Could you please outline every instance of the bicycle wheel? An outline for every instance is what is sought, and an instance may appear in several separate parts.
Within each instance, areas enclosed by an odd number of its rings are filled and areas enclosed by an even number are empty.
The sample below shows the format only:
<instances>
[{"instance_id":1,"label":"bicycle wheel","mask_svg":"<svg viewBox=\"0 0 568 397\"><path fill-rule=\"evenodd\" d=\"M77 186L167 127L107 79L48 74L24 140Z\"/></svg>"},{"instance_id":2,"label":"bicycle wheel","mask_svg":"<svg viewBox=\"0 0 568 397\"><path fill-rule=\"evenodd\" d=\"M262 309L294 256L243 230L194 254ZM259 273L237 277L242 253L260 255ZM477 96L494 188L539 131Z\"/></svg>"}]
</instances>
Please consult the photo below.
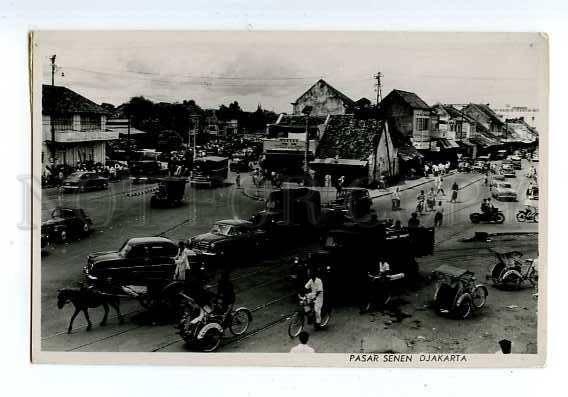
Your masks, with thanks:
<instances>
[{"instance_id":1,"label":"bicycle wheel","mask_svg":"<svg viewBox=\"0 0 568 397\"><path fill-rule=\"evenodd\" d=\"M298 336L302 331L304 327L305 317L304 318L304 313L300 311L296 311L291 317L288 329L288 333L291 338L294 338Z\"/></svg>"},{"instance_id":2,"label":"bicycle wheel","mask_svg":"<svg viewBox=\"0 0 568 397\"><path fill-rule=\"evenodd\" d=\"M532 286L534 286L538 285L538 273L536 270L532 270L529 275L528 278Z\"/></svg>"},{"instance_id":3,"label":"bicycle wheel","mask_svg":"<svg viewBox=\"0 0 568 397\"><path fill-rule=\"evenodd\" d=\"M469 317L471 315L472 311L472 301L471 297L467 296L465 296L462 300L459 305L457 305L454 312L456 317L461 319L465 319Z\"/></svg>"},{"instance_id":4,"label":"bicycle wheel","mask_svg":"<svg viewBox=\"0 0 568 397\"><path fill-rule=\"evenodd\" d=\"M519 222L525 222L526 220L526 214L523 212L518 212L516 215L516 220Z\"/></svg>"},{"instance_id":5,"label":"bicycle wheel","mask_svg":"<svg viewBox=\"0 0 568 397\"><path fill-rule=\"evenodd\" d=\"M243 334L247 331L250 324L252 320L252 315L249 309L243 308L239 308L232 314L229 327L230 332L235 336L239 336Z\"/></svg>"},{"instance_id":6,"label":"bicycle wheel","mask_svg":"<svg viewBox=\"0 0 568 397\"><path fill-rule=\"evenodd\" d=\"M539 214L537 213L535 214L534 214L533 218L533 222L538 223L539 221Z\"/></svg>"},{"instance_id":7,"label":"bicycle wheel","mask_svg":"<svg viewBox=\"0 0 568 397\"><path fill-rule=\"evenodd\" d=\"M222 337L221 333L218 329L214 328L209 328L206 332L200 342L200 350L204 352L212 352L216 350L220 345Z\"/></svg>"},{"instance_id":8,"label":"bicycle wheel","mask_svg":"<svg viewBox=\"0 0 568 397\"><path fill-rule=\"evenodd\" d=\"M481 308L485 305L487 297L487 292L485 288L481 286L477 286L474 290L472 294L472 301L473 305L476 309L480 309Z\"/></svg>"}]
</instances>

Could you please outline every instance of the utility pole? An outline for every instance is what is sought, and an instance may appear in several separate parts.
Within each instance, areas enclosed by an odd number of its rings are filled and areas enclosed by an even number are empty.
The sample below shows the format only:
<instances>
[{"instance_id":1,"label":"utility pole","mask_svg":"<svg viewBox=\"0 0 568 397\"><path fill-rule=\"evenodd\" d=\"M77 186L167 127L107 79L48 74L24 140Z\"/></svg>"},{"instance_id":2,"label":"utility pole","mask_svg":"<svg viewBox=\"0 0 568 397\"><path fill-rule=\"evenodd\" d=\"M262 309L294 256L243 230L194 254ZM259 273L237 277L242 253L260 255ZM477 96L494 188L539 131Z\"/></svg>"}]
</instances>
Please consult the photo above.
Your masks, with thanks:
<instances>
[{"instance_id":1,"label":"utility pole","mask_svg":"<svg viewBox=\"0 0 568 397\"><path fill-rule=\"evenodd\" d=\"M56 55L54 54L49 58L51 61L51 85L54 86L54 78L56 66L55 63Z\"/></svg>"},{"instance_id":2,"label":"utility pole","mask_svg":"<svg viewBox=\"0 0 568 397\"><path fill-rule=\"evenodd\" d=\"M373 76L376 81L376 89L377 95L376 94L377 109L377 128L375 140L376 140L376 144L374 148L374 155L373 178L376 182L377 178L377 167L378 147L380 142L381 132L384 131L385 133L385 141L387 153L387 160L388 164L389 176L392 176L391 163L390 153L388 139L388 135L386 129L384 120L382 116L381 110L382 96L382 82L381 80L383 76L381 72L379 72Z\"/></svg>"},{"instance_id":3,"label":"utility pole","mask_svg":"<svg viewBox=\"0 0 568 397\"><path fill-rule=\"evenodd\" d=\"M55 95L53 95L52 100L52 107L50 117L50 121L51 143L51 151L52 163L55 164L56 162L56 150L57 152L56 143L56 137L54 125L54 120L55 113L54 115L55 105ZM54 86L55 62L56 56L55 54L50 57L51 63L51 85Z\"/></svg>"}]
</instances>

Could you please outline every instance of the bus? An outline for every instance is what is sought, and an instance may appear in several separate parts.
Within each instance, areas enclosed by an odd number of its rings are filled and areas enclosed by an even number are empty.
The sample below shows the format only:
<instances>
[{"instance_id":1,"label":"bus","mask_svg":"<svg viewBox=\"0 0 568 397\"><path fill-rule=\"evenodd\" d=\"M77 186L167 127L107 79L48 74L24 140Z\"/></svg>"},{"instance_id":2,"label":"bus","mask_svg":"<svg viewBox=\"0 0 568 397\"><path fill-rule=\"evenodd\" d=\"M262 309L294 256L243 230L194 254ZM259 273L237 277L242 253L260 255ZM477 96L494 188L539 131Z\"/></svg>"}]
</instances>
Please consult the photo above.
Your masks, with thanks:
<instances>
[{"instance_id":1,"label":"bus","mask_svg":"<svg viewBox=\"0 0 568 397\"><path fill-rule=\"evenodd\" d=\"M224 183L228 176L228 166L229 160L227 157L213 156L206 156L204 157L196 158L193 164L190 181L192 185L210 187L220 186Z\"/></svg>"}]
</instances>

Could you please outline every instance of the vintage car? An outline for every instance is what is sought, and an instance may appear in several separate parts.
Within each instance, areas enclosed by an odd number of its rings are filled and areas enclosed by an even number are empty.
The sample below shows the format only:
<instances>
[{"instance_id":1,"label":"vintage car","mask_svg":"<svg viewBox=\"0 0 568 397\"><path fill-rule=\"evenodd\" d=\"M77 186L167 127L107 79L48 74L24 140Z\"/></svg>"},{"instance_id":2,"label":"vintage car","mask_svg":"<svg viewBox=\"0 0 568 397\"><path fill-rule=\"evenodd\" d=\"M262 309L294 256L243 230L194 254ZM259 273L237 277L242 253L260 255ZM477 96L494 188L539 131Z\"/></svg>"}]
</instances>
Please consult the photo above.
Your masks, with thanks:
<instances>
[{"instance_id":1,"label":"vintage car","mask_svg":"<svg viewBox=\"0 0 568 397\"><path fill-rule=\"evenodd\" d=\"M168 208L182 205L185 192L185 186L187 183L187 178L179 177L165 177L163 178L157 178L158 186L158 190L151 196L150 203L151 207L157 207Z\"/></svg>"},{"instance_id":2,"label":"vintage car","mask_svg":"<svg viewBox=\"0 0 568 397\"><path fill-rule=\"evenodd\" d=\"M240 219L218 220L208 233L195 236L190 239L190 248L199 250L205 255L210 256L214 256L220 259L240 260L247 256L250 257L261 253L267 242L265 231L256 227L254 223L250 221Z\"/></svg>"},{"instance_id":3,"label":"vintage car","mask_svg":"<svg viewBox=\"0 0 568 397\"><path fill-rule=\"evenodd\" d=\"M83 192L88 190L92 190L107 189L109 182L107 178L101 176L94 172L88 171L82 172L75 172L69 175L63 182L62 188L64 192L71 192L78 191Z\"/></svg>"},{"instance_id":4,"label":"vintage car","mask_svg":"<svg viewBox=\"0 0 568 397\"><path fill-rule=\"evenodd\" d=\"M349 218L350 217L357 218L366 215L371 212L372 202L368 189L357 187L349 187L347 188L343 188L335 200L328 205L328 208L334 209L340 211L345 211Z\"/></svg>"},{"instance_id":5,"label":"vintage car","mask_svg":"<svg viewBox=\"0 0 568 397\"><path fill-rule=\"evenodd\" d=\"M532 200L538 200L539 198L539 188L538 184L535 184L531 183L527 188L526 194L527 198L531 199Z\"/></svg>"},{"instance_id":6,"label":"vintage car","mask_svg":"<svg viewBox=\"0 0 568 397\"><path fill-rule=\"evenodd\" d=\"M163 237L139 237L129 239L116 251L95 252L88 255L87 264L83 270L88 282L93 283L100 281L106 283L110 281L119 283L140 282L172 278L175 267L174 259L179 248L173 241Z\"/></svg>"},{"instance_id":7,"label":"vintage car","mask_svg":"<svg viewBox=\"0 0 568 397\"><path fill-rule=\"evenodd\" d=\"M513 155L508 157L515 170L521 170L522 168L522 159L520 156L516 155Z\"/></svg>"},{"instance_id":8,"label":"vintage car","mask_svg":"<svg viewBox=\"0 0 568 397\"><path fill-rule=\"evenodd\" d=\"M499 172L507 178L514 178L516 177L516 173L515 169L513 165L509 163L503 163Z\"/></svg>"},{"instance_id":9,"label":"vintage car","mask_svg":"<svg viewBox=\"0 0 568 397\"><path fill-rule=\"evenodd\" d=\"M494 198L501 201L517 201L517 193L512 189L512 185L507 182L498 182L493 186L491 188L491 193Z\"/></svg>"},{"instance_id":10,"label":"vintage car","mask_svg":"<svg viewBox=\"0 0 568 397\"><path fill-rule=\"evenodd\" d=\"M92 231L93 227L91 218L85 213L83 209L66 207L57 207L52 210L50 219L49 219L41 223L41 234L47 243L59 241L59 242L63 242L69 239L79 238L87 235Z\"/></svg>"},{"instance_id":11,"label":"vintage car","mask_svg":"<svg viewBox=\"0 0 568 397\"><path fill-rule=\"evenodd\" d=\"M473 172L485 173L489 168L489 164L487 161L479 160L477 161L475 161L475 162L471 168Z\"/></svg>"},{"instance_id":12,"label":"vintage car","mask_svg":"<svg viewBox=\"0 0 568 397\"><path fill-rule=\"evenodd\" d=\"M501 174L496 174L491 177L491 182L490 186L491 188L495 186L499 183L501 182L505 182L506 180L505 176Z\"/></svg>"},{"instance_id":13,"label":"vintage car","mask_svg":"<svg viewBox=\"0 0 568 397\"><path fill-rule=\"evenodd\" d=\"M250 171L249 163L249 159L247 155L244 153L236 153L231 156L229 167L229 168L231 172L246 172Z\"/></svg>"},{"instance_id":14,"label":"vintage car","mask_svg":"<svg viewBox=\"0 0 568 397\"><path fill-rule=\"evenodd\" d=\"M154 160L139 160L137 161L132 161L130 164L130 174L132 179L136 182L148 181L149 182L154 178L158 178L167 174L167 169L164 169L161 162Z\"/></svg>"}]
</instances>

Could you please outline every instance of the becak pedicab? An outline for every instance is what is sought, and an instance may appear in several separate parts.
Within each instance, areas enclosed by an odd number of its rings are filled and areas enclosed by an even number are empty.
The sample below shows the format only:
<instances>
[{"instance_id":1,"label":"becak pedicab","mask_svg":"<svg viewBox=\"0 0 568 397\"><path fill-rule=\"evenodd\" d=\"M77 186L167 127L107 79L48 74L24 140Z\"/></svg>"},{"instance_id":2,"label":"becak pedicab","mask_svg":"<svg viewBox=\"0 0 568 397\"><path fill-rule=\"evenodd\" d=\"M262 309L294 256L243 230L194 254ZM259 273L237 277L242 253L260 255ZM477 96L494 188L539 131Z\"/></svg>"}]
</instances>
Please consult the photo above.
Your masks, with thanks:
<instances>
[{"instance_id":1,"label":"becak pedicab","mask_svg":"<svg viewBox=\"0 0 568 397\"><path fill-rule=\"evenodd\" d=\"M538 259L530 258L522 259L523 254L518 251L506 251L490 250L496 255L497 262L489 266L489 272L485 279L492 280L495 285L501 287L519 289L524 281L528 281L532 287L538 285Z\"/></svg>"},{"instance_id":2,"label":"becak pedicab","mask_svg":"<svg viewBox=\"0 0 568 397\"><path fill-rule=\"evenodd\" d=\"M443 315L448 315L455 318L461 319L465 319L471 316L473 312L479 310L485 305L488 294L487 288L481 284L477 284L473 273L467 270L448 265L442 265L433 271L433 276L437 281L434 296L434 306L437 313Z\"/></svg>"}]
</instances>

